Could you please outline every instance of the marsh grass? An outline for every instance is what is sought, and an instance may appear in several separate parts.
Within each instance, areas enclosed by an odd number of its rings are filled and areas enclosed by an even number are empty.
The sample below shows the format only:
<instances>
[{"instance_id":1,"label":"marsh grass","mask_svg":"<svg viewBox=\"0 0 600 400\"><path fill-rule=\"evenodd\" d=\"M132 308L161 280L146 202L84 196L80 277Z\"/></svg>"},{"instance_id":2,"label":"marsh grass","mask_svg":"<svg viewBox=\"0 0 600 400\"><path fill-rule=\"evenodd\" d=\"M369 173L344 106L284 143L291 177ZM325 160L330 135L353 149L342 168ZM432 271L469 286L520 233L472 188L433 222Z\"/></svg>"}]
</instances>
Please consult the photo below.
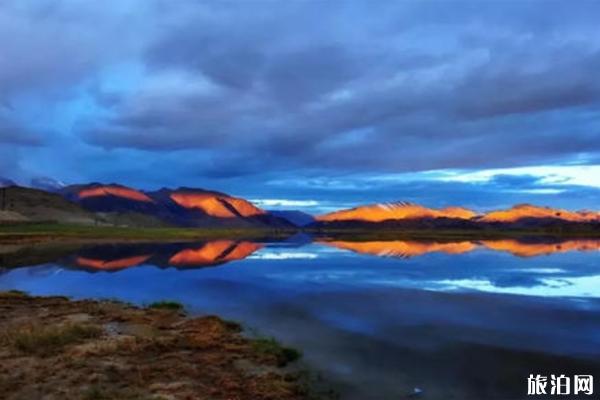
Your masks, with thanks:
<instances>
[{"instance_id":1,"label":"marsh grass","mask_svg":"<svg viewBox=\"0 0 600 400\"><path fill-rule=\"evenodd\" d=\"M245 329L244 328L242 324L236 321L221 318L222 322L223 322L227 329L233 332L241 332Z\"/></svg>"},{"instance_id":2,"label":"marsh grass","mask_svg":"<svg viewBox=\"0 0 600 400\"><path fill-rule=\"evenodd\" d=\"M159 301L151 303L148 307L148 308L155 309L160 309L176 311L182 311L184 308L183 304L180 303L175 301L165 300L161 300L163 301Z\"/></svg>"},{"instance_id":3,"label":"marsh grass","mask_svg":"<svg viewBox=\"0 0 600 400\"><path fill-rule=\"evenodd\" d=\"M56 325L50 326L32 325L24 327L15 328L5 331L2 335L2 341L9 344L15 349L24 353L29 354L43 356L51 355L60 351L66 346L72 344L79 343L85 340L100 337L103 329L98 326L82 324L68 324L66 325Z\"/></svg>"},{"instance_id":4,"label":"marsh grass","mask_svg":"<svg viewBox=\"0 0 600 400\"><path fill-rule=\"evenodd\" d=\"M278 366L284 366L301 358L302 354L300 351L290 347L286 347L282 345L274 338L259 338L252 341L252 345L254 350L259 353L274 356L277 360Z\"/></svg>"},{"instance_id":5,"label":"marsh grass","mask_svg":"<svg viewBox=\"0 0 600 400\"><path fill-rule=\"evenodd\" d=\"M29 295L27 292L19 290L8 290L10 291L6 291L0 292L0 297L28 297Z\"/></svg>"},{"instance_id":6,"label":"marsh grass","mask_svg":"<svg viewBox=\"0 0 600 400\"><path fill-rule=\"evenodd\" d=\"M137 240L161 240L165 241L174 240L207 240L217 238L258 238L287 237L296 231L287 229L233 228L192 228L166 227L146 228L74 225L55 223L24 223L22 224L0 224L0 240L6 239L15 240L33 237L71 238L76 240L93 239L114 239Z\"/></svg>"}]
</instances>

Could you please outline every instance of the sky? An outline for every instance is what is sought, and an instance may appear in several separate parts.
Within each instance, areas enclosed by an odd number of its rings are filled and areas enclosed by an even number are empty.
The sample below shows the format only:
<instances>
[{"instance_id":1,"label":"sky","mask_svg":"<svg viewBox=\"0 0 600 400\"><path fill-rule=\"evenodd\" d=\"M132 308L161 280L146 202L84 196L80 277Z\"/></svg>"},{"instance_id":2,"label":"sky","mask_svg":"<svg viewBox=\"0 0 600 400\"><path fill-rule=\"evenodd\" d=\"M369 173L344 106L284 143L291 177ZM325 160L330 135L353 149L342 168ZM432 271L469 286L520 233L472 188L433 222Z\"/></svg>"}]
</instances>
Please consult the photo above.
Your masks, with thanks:
<instances>
[{"instance_id":1,"label":"sky","mask_svg":"<svg viewBox=\"0 0 600 400\"><path fill-rule=\"evenodd\" d=\"M299 209L315 213L366 203L389 201L411 201L434 207L460 205L485 210L524 202L575 209L599 209L600 178L600 1L394 1L240 0L236 1L150 0L11 0L0 2L0 176L27 185L32 179L49 177L67 183L116 182L148 190L182 186L213 189L248 198L267 208Z\"/></svg>"}]
</instances>

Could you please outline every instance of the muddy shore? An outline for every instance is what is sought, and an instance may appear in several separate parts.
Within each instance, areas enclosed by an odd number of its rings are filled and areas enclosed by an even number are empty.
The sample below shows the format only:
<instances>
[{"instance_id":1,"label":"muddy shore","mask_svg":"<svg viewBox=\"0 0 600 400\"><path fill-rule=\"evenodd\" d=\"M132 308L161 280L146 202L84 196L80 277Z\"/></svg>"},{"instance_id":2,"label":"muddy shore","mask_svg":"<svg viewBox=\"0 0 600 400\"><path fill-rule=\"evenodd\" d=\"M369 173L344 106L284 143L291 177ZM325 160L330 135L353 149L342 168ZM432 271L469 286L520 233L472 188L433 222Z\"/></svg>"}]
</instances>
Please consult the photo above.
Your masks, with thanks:
<instances>
[{"instance_id":1,"label":"muddy shore","mask_svg":"<svg viewBox=\"0 0 600 400\"><path fill-rule=\"evenodd\" d=\"M300 354L294 350L284 347L270 339L253 339L243 336L239 325L213 316L187 318L176 303L161 303L149 308L140 308L118 302L85 300L73 301L63 297L34 297L18 292L2 292L0 296L0 392L5 400L38 399L174 399L227 399L231 400L254 399L292 400L323 398L309 390L305 374L292 366Z\"/></svg>"}]
</instances>

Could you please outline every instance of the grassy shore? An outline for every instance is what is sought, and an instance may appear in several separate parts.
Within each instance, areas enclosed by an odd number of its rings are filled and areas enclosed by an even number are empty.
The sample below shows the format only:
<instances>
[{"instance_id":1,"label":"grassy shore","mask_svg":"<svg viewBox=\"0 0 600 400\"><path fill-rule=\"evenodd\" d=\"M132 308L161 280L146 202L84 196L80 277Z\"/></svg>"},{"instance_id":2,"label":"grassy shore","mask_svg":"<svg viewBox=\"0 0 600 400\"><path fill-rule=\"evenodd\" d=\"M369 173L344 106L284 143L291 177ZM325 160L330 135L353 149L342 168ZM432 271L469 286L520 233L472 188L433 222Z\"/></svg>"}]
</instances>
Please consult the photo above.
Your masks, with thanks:
<instances>
[{"instance_id":1,"label":"grassy shore","mask_svg":"<svg viewBox=\"0 0 600 400\"><path fill-rule=\"evenodd\" d=\"M157 307L141 308L113 301L72 301L64 297L35 297L19 292L0 292L0 391L3 399L47 398L100 400L105 399L139 400L146 399L244 399L291 400L332 398L328 395L310 392L305 373L288 365L299 357L300 353L284 346L271 339L252 339L242 335L240 325L214 316L187 318L180 307Z\"/></svg>"},{"instance_id":2,"label":"grassy shore","mask_svg":"<svg viewBox=\"0 0 600 400\"><path fill-rule=\"evenodd\" d=\"M225 238L230 239L272 239L283 238L301 232L321 237L333 237L337 239L362 241L375 240L422 240L445 241L536 237L551 239L600 238L600 229L555 229L506 229L500 228L470 229L401 229L379 228L325 228L317 229L307 228L287 229L265 228L166 228L162 227L148 228L73 225L50 223L25 223L23 224L0 224L0 244L14 243L63 242L77 243L94 242L144 242L195 241Z\"/></svg>"},{"instance_id":3,"label":"grassy shore","mask_svg":"<svg viewBox=\"0 0 600 400\"><path fill-rule=\"evenodd\" d=\"M72 242L107 241L187 241L206 240L222 238L234 239L239 238L249 239L272 238L289 236L294 231L273 229L247 228L146 228L73 225L50 223L28 224L0 224L0 243L42 242L49 241L68 241Z\"/></svg>"}]
</instances>

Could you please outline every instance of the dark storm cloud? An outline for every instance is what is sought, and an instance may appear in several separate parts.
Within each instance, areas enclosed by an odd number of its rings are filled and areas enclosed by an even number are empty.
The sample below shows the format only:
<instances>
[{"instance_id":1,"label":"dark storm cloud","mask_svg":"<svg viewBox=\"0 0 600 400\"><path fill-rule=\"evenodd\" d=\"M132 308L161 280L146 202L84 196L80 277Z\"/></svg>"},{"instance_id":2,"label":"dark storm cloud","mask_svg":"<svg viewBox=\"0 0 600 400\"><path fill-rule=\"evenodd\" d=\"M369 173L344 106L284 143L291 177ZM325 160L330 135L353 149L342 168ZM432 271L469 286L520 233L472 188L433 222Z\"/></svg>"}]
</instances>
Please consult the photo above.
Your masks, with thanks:
<instances>
[{"instance_id":1,"label":"dark storm cloud","mask_svg":"<svg viewBox=\"0 0 600 400\"><path fill-rule=\"evenodd\" d=\"M487 2L483 8L480 1L387 1L307 2L122 0L97 3L74 0L43 0L0 3L0 153L11 154L9 166L23 176L55 173L59 179L128 180L136 184L167 185L171 182L225 182L248 188L268 181L274 174L299 180L344 174L404 172L454 168L474 169L531 165L597 163L600 158L600 46L600 3L559 1ZM526 179L499 177L485 187L475 185L454 194L448 182L447 198L489 196L492 203L493 190L548 189ZM411 184L405 190L430 190L432 184ZM67 147L69 151L60 165L55 162L56 154ZM10 151L35 144L36 151ZM382 194L405 189L391 185Z\"/></svg>"},{"instance_id":2,"label":"dark storm cloud","mask_svg":"<svg viewBox=\"0 0 600 400\"><path fill-rule=\"evenodd\" d=\"M129 14L123 5L112 9L103 5L72 0L41 0L35 1L0 2L0 46L2 53L0 60L0 101L8 102L15 96L29 95L66 97L76 84L92 77L95 72L107 64L124 58L138 46L129 39L133 36L124 32L135 28L137 19L135 14ZM131 2L123 0L122 4Z\"/></svg>"},{"instance_id":3,"label":"dark storm cloud","mask_svg":"<svg viewBox=\"0 0 600 400\"><path fill-rule=\"evenodd\" d=\"M0 106L0 144L18 145L31 146L40 144L42 140L35 132L33 132L22 125L15 116L12 108Z\"/></svg>"},{"instance_id":4,"label":"dark storm cloud","mask_svg":"<svg viewBox=\"0 0 600 400\"><path fill-rule=\"evenodd\" d=\"M469 72L469 76L457 88L461 96L458 102L457 112L466 117L489 117L517 113L526 113L588 105L592 105L600 100L600 80L596 79L596 74L600 67L600 52L595 45L590 50L577 44L547 46L540 50L540 44L527 41L527 45L522 45L510 55L491 55L489 62Z\"/></svg>"},{"instance_id":5,"label":"dark storm cloud","mask_svg":"<svg viewBox=\"0 0 600 400\"><path fill-rule=\"evenodd\" d=\"M600 81L595 77L600 63L600 44L593 36L598 30L587 13L567 9L562 2L548 2L542 11L535 4L491 3L492 11L481 11L472 3L387 3L381 7L358 2L335 8L324 3L297 3L271 6L268 13L257 3L225 3L205 3L187 11L172 26L167 25L150 44L143 60L149 83L166 75L177 76L181 83L157 101L143 82L112 110L114 115L83 132L85 140L107 148L126 147L149 150L208 149L223 155L244 152L247 158L265 157L265 169L295 164L335 169L414 170L453 167L481 167L566 161L584 152L593 154L600 150L596 111L600 98ZM585 2L592 12L598 5ZM559 10L565 18L555 18Z\"/></svg>"}]
</instances>

